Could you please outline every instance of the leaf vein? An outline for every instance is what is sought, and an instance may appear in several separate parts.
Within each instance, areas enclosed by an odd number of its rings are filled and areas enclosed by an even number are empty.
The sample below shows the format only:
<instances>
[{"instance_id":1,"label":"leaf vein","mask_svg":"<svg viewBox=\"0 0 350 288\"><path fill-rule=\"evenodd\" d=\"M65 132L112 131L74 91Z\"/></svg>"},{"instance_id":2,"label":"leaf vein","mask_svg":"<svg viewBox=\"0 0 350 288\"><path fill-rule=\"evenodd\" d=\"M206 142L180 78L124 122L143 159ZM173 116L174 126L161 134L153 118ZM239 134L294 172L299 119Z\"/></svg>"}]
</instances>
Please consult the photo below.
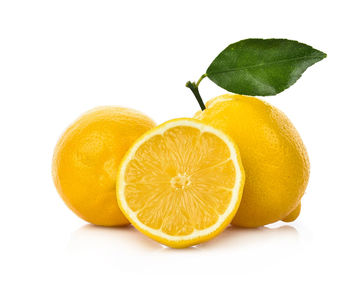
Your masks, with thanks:
<instances>
[{"instance_id":1,"label":"leaf vein","mask_svg":"<svg viewBox=\"0 0 350 288\"><path fill-rule=\"evenodd\" d=\"M219 71L211 73L207 71L208 76L225 73L230 72L240 71L243 70L247 70L258 67L273 65L282 63L291 62L298 60L308 59L306 60L318 59L322 60L324 57L319 56L315 57L301 56L302 57L297 57L286 59L284 59L272 62L267 62L259 64L250 65L236 68L230 68L226 70Z\"/></svg>"}]
</instances>

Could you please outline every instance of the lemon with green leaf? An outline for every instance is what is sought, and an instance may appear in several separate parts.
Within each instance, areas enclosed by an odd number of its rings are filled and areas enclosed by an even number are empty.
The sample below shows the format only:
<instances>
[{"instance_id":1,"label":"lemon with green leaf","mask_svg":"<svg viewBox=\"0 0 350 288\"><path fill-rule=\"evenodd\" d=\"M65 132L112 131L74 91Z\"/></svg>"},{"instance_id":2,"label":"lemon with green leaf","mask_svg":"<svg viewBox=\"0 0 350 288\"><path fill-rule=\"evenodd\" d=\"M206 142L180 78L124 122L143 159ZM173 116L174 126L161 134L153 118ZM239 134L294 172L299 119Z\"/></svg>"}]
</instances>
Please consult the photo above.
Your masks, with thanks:
<instances>
[{"instance_id":1,"label":"lemon with green leaf","mask_svg":"<svg viewBox=\"0 0 350 288\"><path fill-rule=\"evenodd\" d=\"M301 76L306 69L326 57L326 54L307 45L299 42L285 39L246 39L230 45L219 54L210 65L204 75L196 82L187 82L186 86L193 92L202 110L193 117L220 130L236 141L240 151L244 168L246 173L246 179L241 203L237 213L233 220L233 224L246 227L256 227L272 223L281 220L288 222L294 221L299 215L301 208L301 199L306 189L309 177L310 167L308 155L299 133L284 113L266 102L252 96L265 96L276 95L294 84ZM211 99L205 106L200 96L198 87L202 80L207 77L221 87L231 92L250 96L227 94Z\"/></svg>"}]
</instances>

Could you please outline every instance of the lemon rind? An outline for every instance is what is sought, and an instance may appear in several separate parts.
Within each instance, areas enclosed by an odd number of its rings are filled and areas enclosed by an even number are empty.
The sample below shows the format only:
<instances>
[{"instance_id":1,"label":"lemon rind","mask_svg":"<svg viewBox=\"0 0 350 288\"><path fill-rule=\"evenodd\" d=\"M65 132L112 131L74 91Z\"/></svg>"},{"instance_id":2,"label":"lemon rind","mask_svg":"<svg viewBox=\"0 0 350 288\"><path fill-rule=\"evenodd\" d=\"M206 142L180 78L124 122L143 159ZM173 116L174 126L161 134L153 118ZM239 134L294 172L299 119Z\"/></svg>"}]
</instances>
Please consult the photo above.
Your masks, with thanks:
<instances>
[{"instance_id":1,"label":"lemon rind","mask_svg":"<svg viewBox=\"0 0 350 288\"><path fill-rule=\"evenodd\" d=\"M208 240L220 233L232 220L238 209L242 196L243 188L245 179L245 175L242 164L238 148L231 138L221 131L214 128L197 120L186 118L182 118L168 121L148 131L138 139L125 155L119 167L116 190L118 203L121 210L131 223L138 229L151 238L161 243L174 248L181 248L194 245ZM153 229L142 223L137 217L137 213L130 209L124 196L125 178L125 172L127 165L141 145L155 135L160 135L169 129L179 126L187 126L199 129L201 133L206 132L212 133L225 142L230 152L230 158L234 165L236 173L235 185L232 189L228 188L232 191L232 195L231 200L225 212L219 216L218 221L213 225L202 230L194 230L191 234L182 236L175 236L166 234L159 229Z\"/></svg>"}]
</instances>

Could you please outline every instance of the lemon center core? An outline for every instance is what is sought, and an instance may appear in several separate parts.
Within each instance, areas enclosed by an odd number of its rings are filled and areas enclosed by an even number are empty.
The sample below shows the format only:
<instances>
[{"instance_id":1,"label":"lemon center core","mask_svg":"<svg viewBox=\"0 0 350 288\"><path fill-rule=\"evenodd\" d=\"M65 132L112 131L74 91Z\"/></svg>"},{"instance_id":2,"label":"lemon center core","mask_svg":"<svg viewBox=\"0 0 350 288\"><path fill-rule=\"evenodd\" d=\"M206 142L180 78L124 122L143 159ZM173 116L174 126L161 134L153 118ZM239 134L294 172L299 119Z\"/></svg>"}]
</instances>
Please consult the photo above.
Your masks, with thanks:
<instances>
[{"instance_id":1,"label":"lemon center core","mask_svg":"<svg viewBox=\"0 0 350 288\"><path fill-rule=\"evenodd\" d=\"M176 189L183 189L187 186L191 184L191 182L189 176L185 175L184 175L179 174L179 175L173 177L170 182L172 187Z\"/></svg>"}]
</instances>

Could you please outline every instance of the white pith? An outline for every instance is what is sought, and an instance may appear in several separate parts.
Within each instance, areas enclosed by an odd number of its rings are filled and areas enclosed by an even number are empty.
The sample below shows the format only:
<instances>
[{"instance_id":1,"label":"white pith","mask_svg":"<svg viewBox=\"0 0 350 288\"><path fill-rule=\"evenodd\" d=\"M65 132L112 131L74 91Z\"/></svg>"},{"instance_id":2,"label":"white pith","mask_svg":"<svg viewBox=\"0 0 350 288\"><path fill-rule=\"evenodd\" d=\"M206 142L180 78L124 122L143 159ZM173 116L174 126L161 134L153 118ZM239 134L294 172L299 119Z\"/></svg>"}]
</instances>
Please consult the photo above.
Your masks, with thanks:
<instances>
[{"instance_id":1,"label":"white pith","mask_svg":"<svg viewBox=\"0 0 350 288\"><path fill-rule=\"evenodd\" d=\"M160 238L172 241L186 241L208 235L214 232L221 227L223 223L230 215L235 208L238 200L242 177L238 157L230 139L222 132L208 125L189 120L183 119L166 123L155 131L153 131L143 136L141 140L135 143L122 163L120 169L117 192L121 207L124 211L139 228L152 234ZM156 135L162 134L167 130L178 126L186 126L198 129L202 132L208 132L217 136L222 140L223 140L229 149L231 157L227 158L232 160L235 168L236 176L234 186L232 189L232 195L231 200L225 212L219 216L218 220L214 225L202 230L194 230L191 234L187 235L175 236L164 233L161 229L154 229L142 223L137 217L137 213L130 209L124 196L125 180L124 182L126 166L134 156L139 147L145 142Z\"/></svg>"}]
</instances>

